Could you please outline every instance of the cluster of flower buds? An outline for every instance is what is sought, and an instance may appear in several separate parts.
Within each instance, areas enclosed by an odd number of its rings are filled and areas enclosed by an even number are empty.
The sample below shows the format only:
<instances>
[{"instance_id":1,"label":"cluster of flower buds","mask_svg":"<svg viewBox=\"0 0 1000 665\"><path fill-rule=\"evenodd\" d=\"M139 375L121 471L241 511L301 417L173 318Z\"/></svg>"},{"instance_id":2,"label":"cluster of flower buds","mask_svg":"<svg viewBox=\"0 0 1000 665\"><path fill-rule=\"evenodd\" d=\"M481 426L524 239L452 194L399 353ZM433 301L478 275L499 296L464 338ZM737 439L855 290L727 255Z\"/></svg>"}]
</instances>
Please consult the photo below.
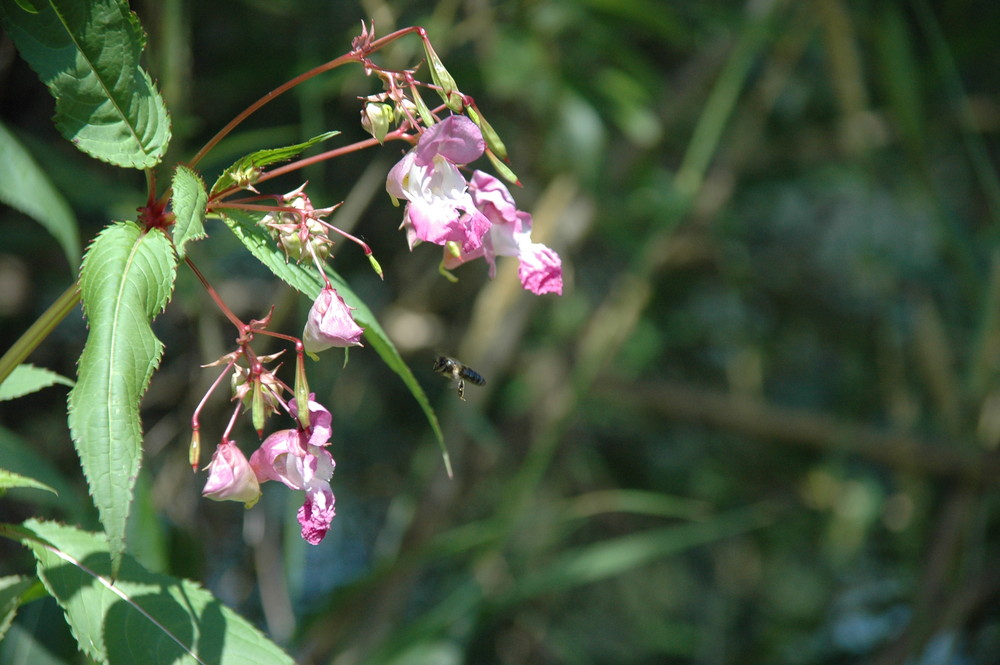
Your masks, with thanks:
<instances>
[{"instance_id":1,"label":"cluster of flower buds","mask_svg":"<svg viewBox=\"0 0 1000 665\"><path fill-rule=\"evenodd\" d=\"M259 222L268 229L272 237L289 258L300 262L304 260L323 263L330 255L334 242L329 236L329 225L321 220L335 210L337 206L315 210L305 190L304 184L292 192L277 197L278 203L285 208L268 214Z\"/></svg>"}]
</instances>

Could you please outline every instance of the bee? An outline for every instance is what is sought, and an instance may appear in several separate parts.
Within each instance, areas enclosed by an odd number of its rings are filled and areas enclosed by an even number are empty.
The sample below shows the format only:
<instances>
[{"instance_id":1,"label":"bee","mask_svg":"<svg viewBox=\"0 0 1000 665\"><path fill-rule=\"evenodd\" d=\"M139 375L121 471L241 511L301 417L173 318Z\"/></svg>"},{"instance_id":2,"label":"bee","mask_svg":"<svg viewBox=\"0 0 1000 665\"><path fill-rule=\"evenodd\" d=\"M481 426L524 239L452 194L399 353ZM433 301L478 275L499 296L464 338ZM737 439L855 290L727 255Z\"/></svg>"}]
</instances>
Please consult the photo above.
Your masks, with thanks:
<instances>
[{"instance_id":1,"label":"bee","mask_svg":"<svg viewBox=\"0 0 1000 665\"><path fill-rule=\"evenodd\" d=\"M434 362L433 369L436 372L457 382L457 391L460 399L465 400L464 396L465 382L466 381L479 386L485 385L486 381L479 373L455 359L447 356L438 356Z\"/></svg>"}]
</instances>

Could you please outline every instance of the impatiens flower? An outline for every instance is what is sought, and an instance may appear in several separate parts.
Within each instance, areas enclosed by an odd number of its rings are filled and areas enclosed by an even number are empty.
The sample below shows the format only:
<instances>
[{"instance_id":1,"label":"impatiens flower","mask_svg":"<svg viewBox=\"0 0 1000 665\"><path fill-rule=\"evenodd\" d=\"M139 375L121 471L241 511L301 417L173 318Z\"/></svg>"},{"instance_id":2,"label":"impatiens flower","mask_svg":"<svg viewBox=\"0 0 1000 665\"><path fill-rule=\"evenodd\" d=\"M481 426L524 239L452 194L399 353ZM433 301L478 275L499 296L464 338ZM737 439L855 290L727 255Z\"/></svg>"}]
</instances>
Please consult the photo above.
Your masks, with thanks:
<instances>
[{"instance_id":1,"label":"impatiens flower","mask_svg":"<svg viewBox=\"0 0 1000 665\"><path fill-rule=\"evenodd\" d=\"M334 346L338 347L361 346L360 338L364 331L354 321L350 313L352 309L332 287L327 286L320 293L310 310L303 334L303 342L305 350L310 353L316 353Z\"/></svg>"},{"instance_id":2,"label":"impatiens flower","mask_svg":"<svg viewBox=\"0 0 1000 665\"><path fill-rule=\"evenodd\" d=\"M481 212L492 223L489 232L484 236L482 246L479 250L469 253L463 252L458 256L445 252L444 267L451 268L481 256L488 262L491 279L496 275L495 256L516 256L519 260L518 275L523 287L538 295L549 293L562 294L562 273L560 257L546 245L533 242L530 237L532 222L531 214L518 210L505 184L495 177L477 170L473 174L469 184L470 195Z\"/></svg>"},{"instance_id":3,"label":"impatiens flower","mask_svg":"<svg viewBox=\"0 0 1000 665\"><path fill-rule=\"evenodd\" d=\"M335 513L335 499L329 484L335 465L333 458L324 447L329 443L331 417L328 410L310 399L308 407L310 411L312 425L309 430L291 429L276 432L268 437L250 459L250 465L261 482L272 480L281 482L291 489L305 491L305 502L297 513L303 539L314 545L319 543L328 531ZM297 403L293 399L290 404L293 417L297 415Z\"/></svg>"},{"instance_id":4,"label":"impatiens flower","mask_svg":"<svg viewBox=\"0 0 1000 665\"><path fill-rule=\"evenodd\" d=\"M217 501L230 500L243 502L248 509L257 502L261 493L257 476L244 455L233 441L223 440L217 447L209 466L209 477L202 491L202 495Z\"/></svg>"},{"instance_id":5,"label":"impatiens flower","mask_svg":"<svg viewBox=\"0 0 1000 665\"><path fill-rule=\"evenodd\" d=\"M471 120L463 116L451 116L426 130L420 138L416 147L405 155L389 172L386 187L391 197L408 201L404 215L403 226L406 230L410 249L421 241L442 245L451 242L457 243L464 253L475 252L481 245L483 236L489 229L489 221L477 209L467 190L467 182L457 166L473 161L483 154L485 145L480 131Z\"/></svg>"}]
</instances>

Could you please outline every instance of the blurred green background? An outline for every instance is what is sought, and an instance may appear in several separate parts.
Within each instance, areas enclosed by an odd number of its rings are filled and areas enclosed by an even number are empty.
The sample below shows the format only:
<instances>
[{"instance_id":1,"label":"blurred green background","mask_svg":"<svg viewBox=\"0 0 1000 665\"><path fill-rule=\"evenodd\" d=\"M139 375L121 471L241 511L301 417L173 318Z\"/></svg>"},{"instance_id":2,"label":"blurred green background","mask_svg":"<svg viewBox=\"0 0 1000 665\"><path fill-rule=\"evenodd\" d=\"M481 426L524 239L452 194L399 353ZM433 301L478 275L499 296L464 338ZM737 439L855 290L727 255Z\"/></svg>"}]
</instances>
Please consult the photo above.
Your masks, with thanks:
<instances>
[{"instance_id":1,"label":"blurred green background","mask_svg":"<svg viewBox=\"0 0 1000 665\"><path fill-rule=\"evenodd\" d=\"M147 451L128 543L147 567L199 580L305 663L365 664L732 663L997 663L1000 650L997 477L1000 464L1000 183L997 176L1000 3L968 0L782 1L557 0L404 2L147 0L132 4L150 35L147 62L173 113L172 162L186 158L248 103L304 70L340 55L369 18L381 36L406 25L423 24L451 72L504 138L523 186L514 196L535 218L535 236L564 257L565 295L536 297L520 290L514 259L502 260L493 282L480 262L459 268L457 285L437 276L438 249L408 251L383 180L406 146L390 145L311 168L305 175L317 207L346 201L332 221L367 240L387 273L381 283L353 245L340 245L333 265L372 307L438 408L456 470L449 481L422 412L369 347L310 365L312 387L333 413L338 517L320 547L304 545L293 517L302 496L271 485L255 509L205 501L186 461L190 415L217 372L199 367L228 351L234 334L189 272L181 269L174 301L155 324L167 352L143 404ZM0 34L0 118L44 166L77 215L84 244L110 219L130 218L144 201L142 176L88 161L51 128L52 99ZM57 500L23 490L2 499L4 522L39 514L97 528L65 424L65 388L1 404L0 459L61 489ZM310 82L264 108L201 165L209 179L240 154L340 129L339 145L362 139L358 98L380 89L353 66ZM74 272L44 229L9 208L0 208L0 343L7 348L71 281ZM240 317L261 316L275 303L275 328L297 335L309 305L258 266L217 222L191 256ZM53 602L27 605L0 648L2 663L81 662ZM83 319L75 312L30 359L71 377L84 340ZM436 352L453 353L488 378L464 403L429 369ZM202 417L205 445L223 429L231 407L220 394ZM388 66L412 66L422 54L412 37L379 55ZM4 542L0 574L29 570L29 556ZM299 175L268 184L274 194L300 185ZM249 454L257 440L246 426L236 438Z\"/></svg>"}]
</instances>

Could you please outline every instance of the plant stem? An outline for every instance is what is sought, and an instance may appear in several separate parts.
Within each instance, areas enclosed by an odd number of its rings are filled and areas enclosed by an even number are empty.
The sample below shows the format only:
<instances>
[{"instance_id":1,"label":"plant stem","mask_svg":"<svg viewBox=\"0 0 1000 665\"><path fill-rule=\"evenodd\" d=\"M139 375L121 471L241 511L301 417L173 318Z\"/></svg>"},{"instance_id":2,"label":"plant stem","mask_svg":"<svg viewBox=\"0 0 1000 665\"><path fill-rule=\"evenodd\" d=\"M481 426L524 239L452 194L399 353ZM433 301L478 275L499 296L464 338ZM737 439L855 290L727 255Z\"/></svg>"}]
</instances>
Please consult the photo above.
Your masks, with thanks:
<instances>
[{"instance_id":1,"label":"plant stem","mask_svg":"<svg viewBox=\"0 0 1000 665\"><path fill-rule=\"evenodd\" d=\"M0 359L0 382L4 381L16 367L22 363L72 310L79 304L81 296L78 284L74 282L28 329L10 348Z\"/></svg>"}]
</instances>

